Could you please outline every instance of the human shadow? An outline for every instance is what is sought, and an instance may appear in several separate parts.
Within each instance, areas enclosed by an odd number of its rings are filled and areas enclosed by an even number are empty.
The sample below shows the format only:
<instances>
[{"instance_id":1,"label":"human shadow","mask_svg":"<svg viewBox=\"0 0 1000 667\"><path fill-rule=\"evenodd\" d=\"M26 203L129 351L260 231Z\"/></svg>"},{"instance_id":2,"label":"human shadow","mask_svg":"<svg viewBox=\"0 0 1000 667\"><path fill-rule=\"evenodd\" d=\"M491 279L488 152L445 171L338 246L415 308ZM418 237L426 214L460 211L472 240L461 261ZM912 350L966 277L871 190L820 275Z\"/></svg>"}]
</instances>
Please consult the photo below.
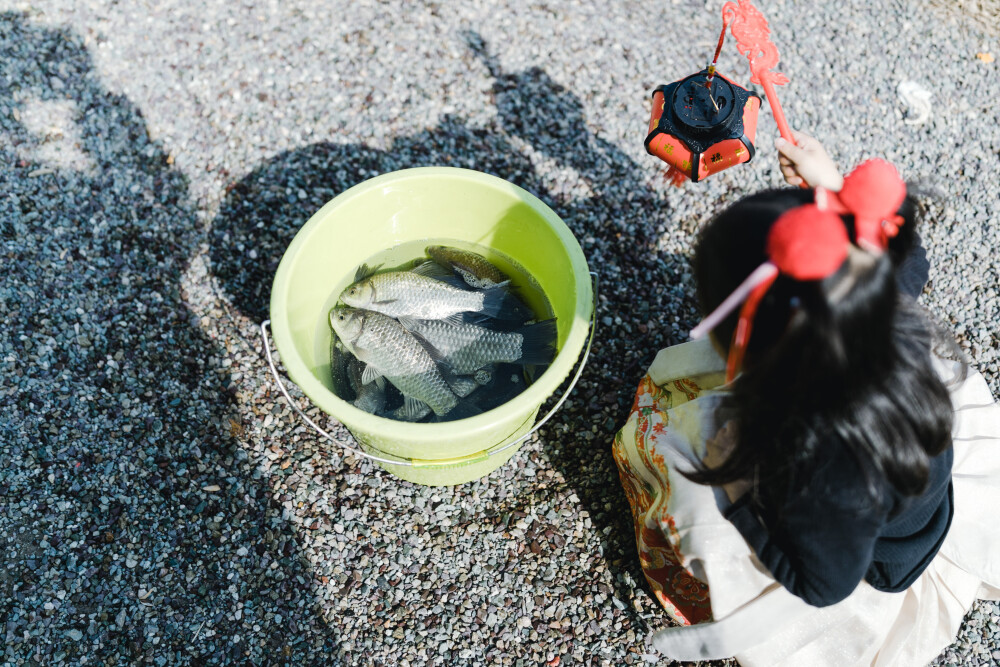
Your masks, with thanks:
<instances>
[{"instance_id":1,"label":"human shadow","mask_svg":"<svg viewBox=\"0 0 1000 667\"><path fill-rule=\"evenodd\" d=\"M165 147L149 137L142 114L127 98L104 89L82 38L70 30L42 27L19 13L0 13L0 183L0 218L4 273L0 310L5 318L0 347L5 376L0 434L0 628L5 628L7 664L99 663L104 664L274 664L277 660L299 665L316 652L336 656L338 635L314 613L310 589L295 582L309 579L297 536L240 443L242 423L233 398L234 383L217 359L224 354L203 332L187 306L180 280L202 239L184 175L175 169Z\"/></svg>"},{"instance_id":2,"label":"human shadow","mask_svg":"<svg viewBox=\"0 0 1000 667\"><path fill-rule=\"evenodd\" d=\"M535 194L560 215L580 242L593 269L601 275L598 326L591 357L571 401L541 430L542 452L558 468L587 511L602 542L603 552L615 571L628 571L635 581L645 581L637 564L631 515L609 450L613 434L627 416L637 382L658 349L677 340L676 329L659 321L664 291L677 302L670 307L676 312L694 312L685 288L687 259L658 251L657 240L671 225L668 208L637 164L611 143L587 131L581 99L537 67L511 74L503 73L480 36L467 33L469 65L484 64L496 79L490 95L499 112L496 125L476 128L455 115L444 115L435 128L396 137L385 151L362 144L316 143L273 156L230 187L211 228L211 268L231 302L247 316L260 322L268 317L271 281L283 253L302 224L327 201L356 184L382 173L419 166L455 166L471 168L501 177ZM534 159L541 157L558 163L560 175L537 169ZM618 598L627 600L632 594L618 576ZM578 186L566 189L555 183L561 174ZM639 622L630 605L623 613ZM541 499L551 488L525 500ZM622 281L626 273L641 279Z\"/></svg>"},{"instance_id":3,"label":"human shadow","mask_svg":"<svg viewBox=\"0 0 1000 667\"><path fill-rule=\"evenodd\" d=\"M492 92L501 127L561 165L569 166L588 184L591 196L560 201L557 210L583 245L590 264L598 272L600 301L592 357L571 402L540 431L540 438L549 445L543 450L563 474L598 527L614 529L603 545L608 562L617 572L616 593L627 601L632 593L621 579L626 572L650 592L636 558L634 525L609 447L614 435L629 414L636 385L660 348L683 341L670 313L680 320L691 320L695 312L687 258L662 251L656 245L661 236L677 228L676 212L669 209L662 195L648 183L648 175L617 146L588 131L581 98L553 80L542 68L533 67L521 72L505 73L478 34L468 33L467 42L495 79ZM574 433L576 437L566 438L560 433Z\"/></svg>"}]
</instances>

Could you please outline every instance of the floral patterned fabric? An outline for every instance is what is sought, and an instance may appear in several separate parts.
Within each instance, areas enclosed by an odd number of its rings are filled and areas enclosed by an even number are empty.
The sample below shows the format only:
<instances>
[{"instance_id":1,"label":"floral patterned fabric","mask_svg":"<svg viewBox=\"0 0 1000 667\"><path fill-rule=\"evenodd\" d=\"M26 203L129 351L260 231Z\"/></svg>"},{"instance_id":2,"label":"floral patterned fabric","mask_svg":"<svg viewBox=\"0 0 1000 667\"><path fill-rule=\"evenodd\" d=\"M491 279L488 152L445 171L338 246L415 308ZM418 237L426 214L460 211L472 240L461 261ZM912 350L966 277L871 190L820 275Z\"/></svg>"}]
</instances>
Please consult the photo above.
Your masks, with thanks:
<instances>
[{"instance_id":1,"label":"floral patterned fabric","mask_svg":"<svg viewBox=\"0 0 1000 667\"><path fill-rule=\"evenodd\" d=\"M694 379L686 378L673 381L664 387L657 386L647 374L639 384L628 423L615 437L613 451L623 486L631 508L636 531L636 540L641 567L657 599L671 617L682 625L701 622L712 618L707 585L682 566L683 557L680 551L680 540L669 506L671 487L663 455L652 446L651 439L664 434L670 421L668 410L697 397L702 390Z\"/></svg>"}]
</instances>

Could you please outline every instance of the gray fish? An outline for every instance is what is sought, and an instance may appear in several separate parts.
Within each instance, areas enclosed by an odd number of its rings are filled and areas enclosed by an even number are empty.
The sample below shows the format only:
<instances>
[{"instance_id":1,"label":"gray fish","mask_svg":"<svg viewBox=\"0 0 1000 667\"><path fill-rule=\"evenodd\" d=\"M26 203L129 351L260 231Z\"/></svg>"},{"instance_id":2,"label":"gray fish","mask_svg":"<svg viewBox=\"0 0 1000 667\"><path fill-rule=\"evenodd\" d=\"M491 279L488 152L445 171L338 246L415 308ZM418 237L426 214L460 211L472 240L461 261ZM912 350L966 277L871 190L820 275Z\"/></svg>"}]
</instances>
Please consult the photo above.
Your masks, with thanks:
<instances>
[{"instance_id":1,"label":"gray fish","mask_svg":"<svg viewBox=\"0 0 1000 667\"><path fill-rule=\"evenodd\" d=\"M491 314L490 319L510 320L500 326L509 327L514 322L520 323L534 318L534 314L528 306L521 301L517 294L518 288L511 285L509 279L495 284L489 280L479 280L459 267L449 267L432 259L430 260L417 260L411 271L415 273L442 281L450 285L464 290L475 289L487 289L491 287L505 287L507 292L504 297L501 307L495 314ZM481 314L469 313L466 317L485 319ZM428 248L435 248L444 246L429 246Z\"/></svg>"},{"instance_id":2,"label":"gray fish","mask_svg":"<svg viewBox=\"0 0 1000 667\"><path fill-rule=\"evenodd\" d=\"M384 409L387 401L386 396L385 384L383 378L377 378L374 382L364 383L363 378L364 363L352 357L347 366L347 375L350 385L354 391L355 397L352 403L355 407L371 414L377 414Z\"/></svg>"},{"instance_id":3,"label":"gray fish","mask_svg":"<svg viewBox=\"0 0 1000 667\"><path fill-rule=\"evenodd\" d=\"M529 383L525 381L524 371L526 367L502 363L492 367L483 374L484 368L476 372L476 376L482 375L477 381L481 379L483 383L482 388L474 394L460 403L460 408L471 414L480 414L504 404L513 399L524 390ZM440 421L435 417L430 421ZM453 419L453 414L448 416Z\"/></svg>"},{"instance_id":4,"label":"gray fish","mask_svg":"<svg viewBox=\"0 0 1000 667\"><path fill-rule=\"evenodd\" d=\"M430 257L441 264L449 267L460 275L468 285L477 288L491 287L505 282L510 278L484 257L476 253L448 246L436 245L426 246L425 251Z\"/></svg>"},{"instance_id":5,"label":"gray fish","mask_svg":"<svg viewBox=\"0 0 1000 667\"><path fill-rule=\"evenodd\" d=\"M434 320L413 320L403 317L399 322L407 329L417 334L439 353L442 361L456 374L469 375L485 367L499 362L520 364L549 364L554 357L557 331L556 320L552 319L521 327L512 331L498 331L471 323Z\"/></svg>"},{"instance_id":6,"label":"gray fish","mask_svg":"<svg viewBox=\"0 0 1000 667\"><path fill-rule=\"evenodd\" d=\"M404 405L398 416L410 420L420 419L432 409L439 416L447 414L458 404L458 398L442 375L433 356L416 337L405 329L395 320L382 314L349 307L336 307L330 310L329 318L331 326L341 340L357 359L366 364L362 374L363 385L384 377L404 395Z\"/></svg>"},{"instance_id":7,"label":"gray fish","mask_svg":"<svg viewBox=\"0 0 1000 667\"><path fill-rule=\"evenodd\" d=\"M335 334L331 338L330 355L330 368L333 392L345 400L353 400L355 391L349 377L349 365L355 359Z\"/></svg>"},{"instance_id":8,"label":"gray fish","mask_svg":"<svg viewBox=\"0 0 1000 667\"><path fill-rule=\"evenodd\" d=\"M378 312L391 317L409 317L417 319L442 319L465 312L479 313L492 318L500 312L507 296L504 284L482 290L465 290L414 271L391 271L370 276L354 283L341 293L340 300L349 306Z\"/></svg>"}]
</instances>

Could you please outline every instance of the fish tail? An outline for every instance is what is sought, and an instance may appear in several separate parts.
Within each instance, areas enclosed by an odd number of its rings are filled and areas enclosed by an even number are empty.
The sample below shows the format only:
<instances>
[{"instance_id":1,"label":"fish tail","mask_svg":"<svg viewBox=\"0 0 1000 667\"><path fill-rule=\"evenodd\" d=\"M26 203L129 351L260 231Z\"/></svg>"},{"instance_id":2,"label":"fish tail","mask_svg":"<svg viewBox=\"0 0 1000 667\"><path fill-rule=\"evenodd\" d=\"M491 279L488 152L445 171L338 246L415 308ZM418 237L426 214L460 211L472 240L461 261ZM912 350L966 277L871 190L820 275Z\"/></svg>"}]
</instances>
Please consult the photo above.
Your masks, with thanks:
<instances>
[{"instance_id":1,"label":"fish tail","mask_svg":"<svg viewBox=\"0 0 1000 667\"><path fill-rule=\"evenodd\" d=\"M500 314L508 298L507 283L487 288L482 290L483 298L483 302L479 312L488 317L495 318Z\"/></svg>"},{"instance_id":2,"label":"fish tail","mask_svg":"<svg viewBox=\"0 0 1000 667\"><path fill-rule=\"evenodd\" d=\"M537 365L551 363L555 356L557 335L556 319L554 318L523 327L517 331L523 336L521 348L522 354L516 363Z\"/></svg>"},{"instance_id":3,"label":"fish tail","mask_svg":"<svg viewBox=\"0 0 1000 667\"><path fill-rule=\"evenodd\" d=\"M479 313L488 317L499 320L518 320L522 321L534 317L534 313L523 303L517 295L512 292L512 288L509 280L481 290L484 296L483 305Z\"/></svg>"}]
</instances>

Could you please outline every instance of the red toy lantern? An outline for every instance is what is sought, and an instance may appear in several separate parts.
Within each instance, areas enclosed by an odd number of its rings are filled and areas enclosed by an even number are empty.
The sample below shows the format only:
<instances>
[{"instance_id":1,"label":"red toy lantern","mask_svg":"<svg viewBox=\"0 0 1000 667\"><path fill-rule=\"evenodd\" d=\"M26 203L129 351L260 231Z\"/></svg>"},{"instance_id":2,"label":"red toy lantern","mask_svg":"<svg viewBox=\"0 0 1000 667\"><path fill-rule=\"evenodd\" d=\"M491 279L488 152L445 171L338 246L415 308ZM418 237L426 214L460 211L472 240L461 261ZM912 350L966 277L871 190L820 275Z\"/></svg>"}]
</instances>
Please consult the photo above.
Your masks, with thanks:
<instances>
[{"instance_id":1,"label":"red toy lantern","mask_svg":"<svg viewBox=\"0 0 1000 667\"><path fill-rule=\"evenodd\" d=\"M679 81L659 87L653 92L653 107L648 135L645 141L646 151L671 165L671 173L679 173L694 182L734 165L750 161L755 154L754 143L761 98L720 75L711 78L707 69Z\"/></svg>"},{"instance_id":2,"label":"red toy lantern","mask_svg":"<svg viewBox=\"0 0 1000 667\"><path fill-rule=\"evenodd\" d=\"M669 173L675 184L680 185L687 179L695 182L729 167L750 161L755 154L754 143L761 98L715 71L727 29L731 26L739 50L749 58L753 82L763 86L781 135L787 140L794 142L773 87L789 82L783 74L771 71L778 61L778 51L770 41L767 21L749 0L740 0L723 5L723 27L713 61L705 70L655 89L648 133L645 143L646 151L670 164Z\"/></svg>"}]
</instances>

